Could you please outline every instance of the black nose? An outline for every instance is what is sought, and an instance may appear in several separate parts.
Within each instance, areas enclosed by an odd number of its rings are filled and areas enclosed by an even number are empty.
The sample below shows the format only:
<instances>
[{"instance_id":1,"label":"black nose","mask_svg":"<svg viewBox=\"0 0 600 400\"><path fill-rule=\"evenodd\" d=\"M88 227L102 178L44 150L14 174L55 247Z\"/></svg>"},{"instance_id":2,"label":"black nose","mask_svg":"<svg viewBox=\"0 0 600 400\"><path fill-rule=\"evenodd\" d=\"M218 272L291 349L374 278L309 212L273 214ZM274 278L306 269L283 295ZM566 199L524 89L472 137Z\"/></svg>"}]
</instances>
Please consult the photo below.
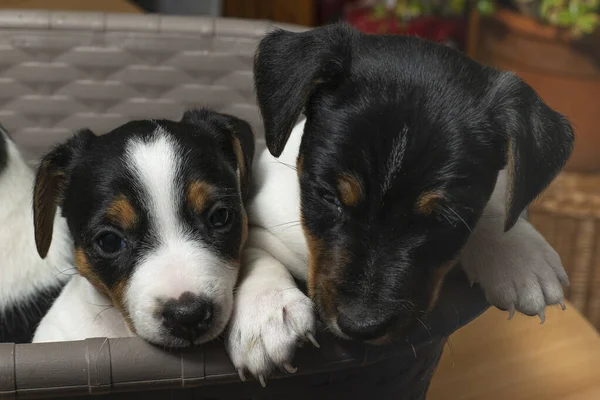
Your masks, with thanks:
<instances>
[{"instance_id":1,"label":"black nose","mask_svg":"<svg viewBox=\"0 0 600 400\"><path fill-rule=\"evenodd\" d=\"M364 341L377 339L385 335L392 324L394 320L393 315L376 308L356 307L350 307L339 311L337 320L338 326L341 331L352 339Z\"/></svg>"},{"instance_id":2,"label":"black nose","mask_svg":"<svg viewBox=\"0 0 600 400\"><path fill-rule=\"evenodd\" d=\"M192 341L202 335L210 328L213 318L213 306L211 302L201 297L189 292L185 292L177 299L173 299L166 302L162 310L163 324L173 336Z\"/></svg>"}]
</instances>

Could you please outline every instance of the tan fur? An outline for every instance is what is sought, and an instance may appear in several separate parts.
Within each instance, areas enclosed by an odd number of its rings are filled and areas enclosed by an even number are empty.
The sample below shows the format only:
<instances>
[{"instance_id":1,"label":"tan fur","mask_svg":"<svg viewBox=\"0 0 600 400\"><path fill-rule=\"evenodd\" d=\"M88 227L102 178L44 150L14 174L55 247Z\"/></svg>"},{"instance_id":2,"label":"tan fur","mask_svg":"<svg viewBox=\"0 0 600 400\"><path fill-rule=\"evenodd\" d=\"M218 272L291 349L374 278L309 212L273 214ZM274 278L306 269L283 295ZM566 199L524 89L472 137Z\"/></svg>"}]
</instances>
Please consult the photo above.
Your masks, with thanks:
<instances>
[{"instance_id":1,"label":"tan fur","mask_svg":"<svg viewBox=\"0 0 600 400\"><path fill-rule=\"evenodd\" d=\"M109 297L113 306L119 310L123 316L130 330L135 333L134 327L128 312L124 306L123 298L124 300L127 283L126 279L117 282L110 290L106 285L97 275L91 266L83 249L81 248L75 248L74 255L76 267L80 275L90 282L99 292Z\"/></svg>"},{"instance_id":2,"label":"tan fur","mask_svg":"<svg viewBox=\"0 0 600 400\"><path fill-rule=\"evenodd\" d=\"M106 286L102 281L97 275L89 263L85 252L82 248L76 247L74 251L74 259L76 268L80 275L86 279L100 292L108 296L108 290Z\"/></svg>"},{"instance_id":3,"label":"tan fur","mask_svg":"<svg viewBox=\"0 0 600 400\"><path fill-rule=\"evenodd\" d=\"M337 186L340 196L341 201L347 206L354 207L358 205L364 198L364 194L362 185L359 180L355 176L347 174L342 174L338 179Z\"/></svg>"},{"instance_id":4,"label":"tan fur","mask_svg":"<svg viewBox=\"0 0 600 400\"><path fill-rule=\"evenodd\" d=\"M51 172L52 167L50 162L45 159L39 167L34 188L33 207L35 227L34 227L36 247L40 256L45 258L49 250L52 240L54 220L57 207L63 200L66 182L66 176L64 172L60 170Z\"/></svg>"},{"instance_id":5,"label":"tan fur","mask_svg":"<svg viewBox=\"0 0 600 400\"><path fill-rule=\"evenodd\" d=\"M509 215L509 211L513 201L514 181L515 167L514 169L515 157L513 148L514 142L513 144L514 139L510 138L509 137L507 147L507 180L506 207L506 219Z\"/></svg>"},{"instance_id":6,"label":"tan fur","mask_svg":"<svg viewBox=\"0 0 600 400\"><path fill-rule=\"evenodd\" d=\"M107 211L106 217L125 231L134 229L139 221L139 218L132 204L125 196L121 194L112 202Z\"/></svg>"},{"instance_id":7,"label":"tan fur","mask_svg":"<svg viewBox=\"0 0 600 400\"><path fill-rule=\"evenodd\" d=\"M417 200L416 205L417 212L424 215L428 215L432 213L439 202L441 200L444 198L444 193L440 190L434 190L430 191L426 191L422 193Z\"/></svg>"},{"instance_id":8,"label":"tan fur","mask_svg":"<svg viewBox=\"0 0 600 400\"><path fill-rule=\"evenodd\" d=\"M433 273L431 278L432 290L430 299L427 311L430 312L435 306L439 297L443 283L445 277L452 268L453 268L457 261L451 261L437 268Z\"/></svg>"},{"instance_id":9,"label":"tan fur","mask_svg":"<svg viewBox=\"0 0 600 400\"><path fill-rule=\"evenodd\" d=\"M303 164L304 162L303 157L304 156L300 155L297 160L297 166L296 170L299 177L303 169Z\"/></svg>"},{"instance_id":10,"label":"tan fur","mask_svg":"<svg viewBox=\"0 0 600 400\"><path fill-rule=\"evenodd\" d=\"M206 182L200 181L194 181L188 186L187 195L187 199L189 204L192 208L198 215L202 214L205 210L207 206L210 195L213 189L211 185Z\"/></svg>"}]
</instances>

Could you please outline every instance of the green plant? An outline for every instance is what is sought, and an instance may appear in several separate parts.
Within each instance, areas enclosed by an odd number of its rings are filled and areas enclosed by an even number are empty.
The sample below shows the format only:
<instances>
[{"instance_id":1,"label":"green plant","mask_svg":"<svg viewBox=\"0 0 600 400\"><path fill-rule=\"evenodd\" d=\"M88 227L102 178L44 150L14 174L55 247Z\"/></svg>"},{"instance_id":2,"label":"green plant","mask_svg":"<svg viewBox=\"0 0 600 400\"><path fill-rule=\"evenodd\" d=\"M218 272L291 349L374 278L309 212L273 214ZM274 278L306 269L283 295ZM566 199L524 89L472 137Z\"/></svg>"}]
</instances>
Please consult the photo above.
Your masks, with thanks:
<instances>
[{"instance_id":1,"label":"green plant","mask_svg":"<svg viewBox=\"0 0 600 400\"><path fill-rule=\"evenodd\" d=\"M496 3L511 3L519 9L523 14L541 21L567 30L576 38L593 33L600 24L600 0L517 0L505 1L483 0L398 0L394 1L381 1L375 8L375 16L381 17L394 13L398 18L406 20L425 15L459 16L464 15L467 7L475 7L483 15L493 14Z\"/></svg>"},{"instance_id":2,"label":"green plant","mask_svg":"<svg viewBox=\"0 0 600 400\"><path fill-rule=\"evenodd\" d=\"M584 35L593 33L600 23L599 11L600 13L600 0L513 0L514 5L525 15L551 25L559 27L569 31L573 37L578 38Z\"/></svg>"},{"instance_id":3,"label":"green plant","mask_svg":"<svg viewBox=\"0 0 600 400\"><path fill-rule=\"evenodd\" d=\"M600 0L541 0L539 5L540 9L540 16L542 20L553 25L568 29L577 37L587 34L591 34L598 27L600 20L599 14L600 12Z\"/></svg>"},{"instance_id":4,"label":"green plant","mask_svg":"<svg viewBox=\"0 0 600 400\"><path fill-rule=\"evenodd\" d=\"M400 0L390 2L388 1L380 2L375 8L375 17L382 17L389 14L390 11L396 14L400 19L407 20L417 17L427 15L460 16L464 15L468 5L469 6L475 5L481 14L491 14L494 10L494 0Z\"/></svg>"}]
</instances>

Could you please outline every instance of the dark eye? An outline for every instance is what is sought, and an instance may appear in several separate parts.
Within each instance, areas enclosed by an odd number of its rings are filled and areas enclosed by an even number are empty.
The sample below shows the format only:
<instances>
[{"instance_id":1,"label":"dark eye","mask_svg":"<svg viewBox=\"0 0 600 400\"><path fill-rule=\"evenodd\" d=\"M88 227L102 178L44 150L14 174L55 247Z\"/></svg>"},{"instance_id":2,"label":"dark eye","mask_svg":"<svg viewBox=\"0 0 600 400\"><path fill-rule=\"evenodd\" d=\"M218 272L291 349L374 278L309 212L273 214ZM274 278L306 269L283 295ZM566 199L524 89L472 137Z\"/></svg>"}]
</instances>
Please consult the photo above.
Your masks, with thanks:
<instances>
[{"instance_id":1,"label":"dark eye","mask_svg":"<svg viewBox=\"0 0 600 400\"><path fill-rule=\"evenodd\" d=\"M99 249L105 254L110 256L118 253L125 248L125 241L122 237L115 233L111 232L107 232L97 236L96 243Z\"/></svg>"},{"instance_id":2,"label":"dark eye","mask_svg":"<svg viewBox=\"0 0 600 400\"><path fill-rule=\"evenodd\" d=\"M212 211L209 217L209 222L212 227L217 228L222 228L226 226L230 222L231 218L231 213L229 209L225 208L217 208Z\"/></svg>"},{"instance_id":3,"label":"dark eye","mask_svg":"<svg viewBox=\"0 0 600 400\"><path fill-rule=\"evenodd\" d=\"M336 208L341 211L341 205L338 198L332 193L328 191L322 190L318 190L318 194L323 201Z\"/></svg>"}]
</instances>

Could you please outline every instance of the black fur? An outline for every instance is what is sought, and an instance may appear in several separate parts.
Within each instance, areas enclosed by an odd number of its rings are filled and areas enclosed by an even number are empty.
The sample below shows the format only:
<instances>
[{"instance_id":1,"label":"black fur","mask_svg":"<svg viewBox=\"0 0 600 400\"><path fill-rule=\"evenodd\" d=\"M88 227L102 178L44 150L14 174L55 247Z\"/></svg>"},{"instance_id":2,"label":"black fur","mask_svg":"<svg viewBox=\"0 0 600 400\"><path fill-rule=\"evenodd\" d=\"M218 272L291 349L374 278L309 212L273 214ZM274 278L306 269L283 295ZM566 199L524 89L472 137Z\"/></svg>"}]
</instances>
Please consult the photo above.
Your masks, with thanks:
<instances>
[{"instance_id":1,"label":"black fur","mask_svg":"<svg viewBox=\"0 0 600 400\"><path fill-rule=\"evenodd\" d=\"M36 295L30 298L25 302L10 306L0 310L0 343L10 342L11 343L30 343L33 338L34 333L37 326L43 317L48 311L60 293L64 285L59 285L36 293Z\"/></svg>"},{"instance_id":2,"label":"black fur","mask_svg":"<svg viewBox=\"0 0 600 400\"><path fill-rule=\"evenodd\" d=\"M0 176L6 168L8 164L8 151L7 147L8 147L7 143L8 133L2 125L0 125Z\"/></svg>"},{"instance_id":3,"label":"black fur","mask_svg":"<svg viewBox=\"0 0 600 400\"><path fill-rule=\"evenodd\" d=\"M183 219L187 224L186 228L202 237L202 242L211 246L225 259L238 258L242 232L241 207L237 193L236 160L231 143L231 135L243 136L244 153L248 155L246 168L251 169L254 142L251 129L247 123L234 117L205 110L193 110L186 113L180 122L165 120L140 120L127 123L106 134L98 136L88 130L81 131L46 155L40 165L46 165L46 172L40 167L37 184L43 184L39 177L51 170L63 179L53 197L59 200L52 207L61 206L76 248L84 249L87 257L98 277L110 289L129 276L146 250L155 247L156 235L150 227L147 212L140 207L144 202L136 181L128 172L129 168L124 163L125 146L133 139L148 140L159 125L180 145L185 154L183 167L178 178L180 182L204 181L222 190L218 203L232 209L234 221L224 230L212 230L207 228L208 209L204 215L198 216L185 204L180 205ZM130 199L140 220L135 230L123 232L111 225L105 218L106 212L112 201L121 193ZM105 258L95 244L99 234L109 230L125 238L130 245L116 258ZM214 122L229 121L237 127L236 133L225 126ZM187 184L180 188L187 189Z\"/></svg>"},{"instance_id":4,"label":"black fur","mask_svg":"<svg viewBox=\"0 0 600 400\"><path fill-rule=\"evenodd\" d=\"M143 260L160 246L161 236L152 220L152 211L148 206L148 194L144 189L145 184L128 163L128 146L134 142L149 142L160 136L172 141L178 166L172 183L181 201L175 206L187 238L200 242L202 247L210 247L212 255L231 265L239 265L241 247L247 222L243 204L250 178L254 148L254 137L249 124L235 117L206 110L192 110L185 113L181 121L161 120L138 120L127 123L105 134L97 136L91 130L82 130L44 156L36 175L33 206L36 243L40 256L45 257L51 242L54 216L59 205L75 246L75 262L78 272L99 290L107 295L128 321L128 310L124 304L125 286ZM210 327L212 316L219 314L221 305L187 301L182 297L173 299L156 299L160 302L170 300L171 307L180 311L163 314L163 324L173 334L191 343ZM214 224L215 210L226 216L224 224ZM209 191L194 194L193 187L210 187ZM202 324L189 329L189 325L198 323L197 318L202 318ZM191 305L199 308L192 311Z\"/></svg>"},{"instance_id":5,"label":"black fur","mask_svg":"<svg viewBox=\"0 0 600 400\"><path fill-rule=\"evenodd\" d=\"M514 75L486 67L447 47L413 37L365 35L342 23L299 33L276 30L261 40L255 60L255 83L257 96L266 131L267 147L276 158L280 155L302 110L307 119L300 151L302 166L300 174L302 218L306 231L321 242L320 266L314 282L308 282L321 313L348 327L347 334L363 339L399 334L406 324L413 323L430 306L436 270L456 258L478 220L493 190L499 171L512 164L512 178L505 228L510 229L524 209L552 180L568 159L574 140L571 126L565 118L547 106L527 84ZM365 199L355 207L345 207L339 200L336 179L347 172L363 183ZM444 197L429 214L418 211L416 205L421 194L428 191L441 191ZM393 173L389 170L395 159L399 168Z\"/></svg>"}]
</instances>

